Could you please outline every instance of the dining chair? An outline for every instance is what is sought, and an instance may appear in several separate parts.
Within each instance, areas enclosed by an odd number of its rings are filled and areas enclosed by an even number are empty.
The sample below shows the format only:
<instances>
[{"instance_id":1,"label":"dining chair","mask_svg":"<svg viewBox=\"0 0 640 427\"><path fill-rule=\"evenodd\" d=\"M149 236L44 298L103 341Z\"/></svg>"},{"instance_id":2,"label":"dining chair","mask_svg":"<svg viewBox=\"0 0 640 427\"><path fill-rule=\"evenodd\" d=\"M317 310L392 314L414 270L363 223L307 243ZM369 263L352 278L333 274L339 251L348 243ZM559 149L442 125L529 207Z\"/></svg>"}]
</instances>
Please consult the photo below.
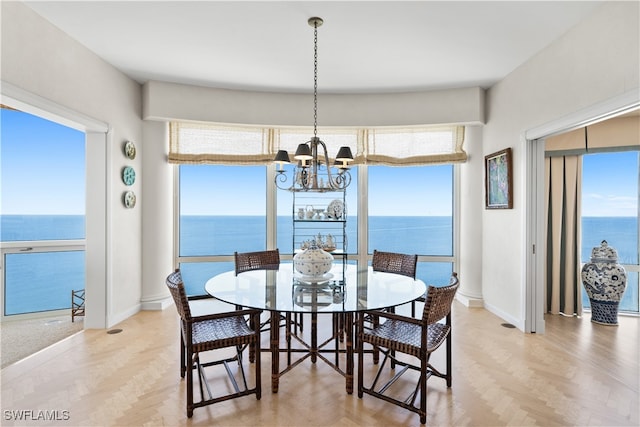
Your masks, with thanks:
<instances>
[{"instance_id":1,"label":"dining chair","mask_svg":"<svg viewBox=\"0 0 640 427\"><path fill-rule=\"evenodd\" d=\"M421 424L426 424L427 404L427 381L432 375L445 379L448 388L452 386L451 331L451 306L459 285L458 276L454 271L448 285L440 287L429 286L421 320L393 313L376 311L374 315L387 320L371 329L365 329L363 324L365 312L359 314L357 331L358 373L358 397L362 398L365 393L419 414ZM370 386L364 387L364 360L363 353L365 343L380 349L384 357ZM390 387L404 374L410 370L419 372L417 384L406 399L399 397L399 393ZM430 362L431 355L446 341L446 366L444 371L436 369ZM391 367L386 368L386 362L392 358L400 368L399 373ZM390 378L384 385L377 385L387 370L385 378ZM410 357L396 358L397 352ZM410 363L411 357L417 358L417 362ZM419 394L419 405L415 404Z\"/></svg>"},{"instance_id":2,"label":"dining chair","mask_svg":"<svg viewBox=\"0 0 640 427\"><path fill-rule=\"evenodd\" d=\"M186 391L187 397L186 407L187 417L192 418L194 409L208 405L255 393L257 400L261 397L260 352L255 351L255 380L253 388L249 388L244 370L242 353L245 346L258 347L260 340L260 329L250 329L249 324L258 325L261 310L250 309L204 315L196 317L192 316L188 298L187 298L180 270L177 269L166 278L166 284L170 291L180 318L180 374L183 379L188 370ZM214 396L205 375L204 368L223 364L234 391L230 393L226 387L218 387L226 393L219 393ZM235 356L218 359L206 362L201 361L200 354L206 352L235 346ZM194 370L197 370L200 395L200 401L194 402L193 390L194 384ZM236 377L238 372L242 381L242 389L238 384ZM232 363L237 364L237 374L233 373ZM249 316L252 320L247 324L245 316ZM205 387L207 395L205 399Z\"/></svg>"},{"instance_id":3,"label":"dining chair","mask_svg":"<svg viewBox=\"0 0 640 427\"><path fill-rule=\"evenodd\" d=\"M249 252L234 252L235 268L235 272L236 276L244 272L258 270L278 270L280 265L280 258L279 249ZM292 322L290 313L285 316L279 316L283 323L279 326L286 327L287 323L292 324L295 329L300 328L301 332L303 327L302 315L296 316ZM270 319L267 319L259 325L261 332L269 332ZM242 307L236 307L238 310Z\"/></svg>"},{"instance_id":4,"label":"dining chair","mask_svg":"<svg viewBox=\"0 0 640 427\"><path fill-rule=\"evenodd\" d=\"M374 250L372 261L372 267L374 271L378 271L404 275L415 279L416 275L417 255L411 255L407 254Z\"/></svg>"},{"instance_id":5,"label":"dining chair","mask_svg":"<svg viewBox=\"0 0 640 427\"><path fill-rule=\"evenodd\" d=\"M235 266L235 272L236 276L243 272L255 270L278 270L280 265L280 260L279 249L274 249L272 250L250 252L234 252Z\"/></svg>"},{"instance_id":6,"label":"dining chair","mask_svg":"<svg viewBox=\"0 0 640 427\"><path fill-rule=\"evenodd\" d=\"M372 267L374 271L380 271L404 275L416 279L417 255L412 255L400 253L386 252L374 250L372 262ZM416 301L424 302L424 295L411 302L411 311L412 317L415 317L415 313Z\"/></svg>"}]
</instances>

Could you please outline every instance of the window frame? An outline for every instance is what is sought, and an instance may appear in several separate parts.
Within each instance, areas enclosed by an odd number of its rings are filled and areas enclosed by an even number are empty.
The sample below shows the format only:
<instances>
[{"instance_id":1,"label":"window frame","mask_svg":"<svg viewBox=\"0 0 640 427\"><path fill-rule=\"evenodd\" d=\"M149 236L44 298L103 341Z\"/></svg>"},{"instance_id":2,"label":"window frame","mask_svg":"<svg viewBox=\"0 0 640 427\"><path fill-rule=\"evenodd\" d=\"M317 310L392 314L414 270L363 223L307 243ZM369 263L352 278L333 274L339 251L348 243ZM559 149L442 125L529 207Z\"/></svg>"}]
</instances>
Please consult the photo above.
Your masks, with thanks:
<instances>
[{"instance_id":1,"label":"window frame","mask_svg":"<svg viewBox=\"0 0 640 427\"><path fill-rule=\"evenodd\" d=\"M358 218L356 226L357 230L357 250L349 253L348 261L357 263L360 268L365 267L371 263L372 253L368 253L368 209L367 205L368 183L368 170L366 165L358 165L352 169L352 173L357 173L357 205ZM458 271L459 236L460 222L460 165L452 162L452 219L453 223L452 250L452 256L418 255L418 263L450 263L453 271ZM175 267L179 267L183 263L214 262L234 262L233 254L193 256L180 256L180 165L174 164L174 246L173 250ZM266 205L267 249L272 249L276 247L277 235L277 191L284 191L277 188L274 183L277 172L275 162L266 166ZM290 251L281 250L281 259L289 262L292 258ZM220 165L210 165L216 167L225 167Z\"/></svg>"}]
</instances>

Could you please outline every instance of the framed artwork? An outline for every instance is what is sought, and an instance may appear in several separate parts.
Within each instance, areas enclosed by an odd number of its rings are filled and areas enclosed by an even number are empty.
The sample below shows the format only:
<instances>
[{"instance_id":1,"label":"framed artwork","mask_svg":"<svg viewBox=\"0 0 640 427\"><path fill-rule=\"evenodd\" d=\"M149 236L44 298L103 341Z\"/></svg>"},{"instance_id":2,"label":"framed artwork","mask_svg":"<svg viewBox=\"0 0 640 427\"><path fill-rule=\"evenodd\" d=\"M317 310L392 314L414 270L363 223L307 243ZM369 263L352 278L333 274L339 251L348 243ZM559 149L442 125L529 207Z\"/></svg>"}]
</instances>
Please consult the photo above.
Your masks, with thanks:
<instances>
[{"instance_id":1,"label":"framed artwork","mask_svg":"<svg viewBox=\"0 0 640 427\"><path fill-rule=\"evenodd\" d=\"M512 174L512 162L511 147L485 156L485 181L486 209L510 209L513 207Z\"/></svg>"}]
</instances>

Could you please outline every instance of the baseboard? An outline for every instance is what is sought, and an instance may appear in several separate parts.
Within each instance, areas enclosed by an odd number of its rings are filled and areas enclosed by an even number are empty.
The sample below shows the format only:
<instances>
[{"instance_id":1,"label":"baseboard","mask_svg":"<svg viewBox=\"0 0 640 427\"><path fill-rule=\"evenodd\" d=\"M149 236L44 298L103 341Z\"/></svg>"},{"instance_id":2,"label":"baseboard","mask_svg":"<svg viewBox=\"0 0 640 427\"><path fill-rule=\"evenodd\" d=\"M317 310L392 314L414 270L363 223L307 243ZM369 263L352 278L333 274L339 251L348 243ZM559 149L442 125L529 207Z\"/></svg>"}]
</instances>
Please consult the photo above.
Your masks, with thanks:
<instances>
[{"instance_id":1,"label":"baseboard","mask_svg":"<svg viewBox=\"0 0 640 427\"><path fill-rule=\"evenodd\" d=\"M173 300L171 297L169 297L156 300L142 302L141 307L142 311L161 311L173 304Z\"/></svg>"}]
</instances>

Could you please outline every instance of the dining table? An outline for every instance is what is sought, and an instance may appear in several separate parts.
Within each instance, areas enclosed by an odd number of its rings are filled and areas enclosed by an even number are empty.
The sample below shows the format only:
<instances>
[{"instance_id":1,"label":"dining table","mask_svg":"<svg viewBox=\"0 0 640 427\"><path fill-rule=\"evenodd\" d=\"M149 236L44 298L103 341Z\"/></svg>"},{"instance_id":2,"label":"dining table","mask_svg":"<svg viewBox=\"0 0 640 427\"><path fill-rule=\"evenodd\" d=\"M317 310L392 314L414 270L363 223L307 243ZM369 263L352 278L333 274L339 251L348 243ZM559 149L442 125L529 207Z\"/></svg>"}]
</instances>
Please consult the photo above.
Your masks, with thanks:
<instances>
[{"instance_id":1,"label":"dining table","mask_svg":"<svg viewBox=\"0 0 640 427\"><path fill-rule=\"evenodd\" d=\"M270 344L268 350L271 354L272 378L271 384L273 394L278 392L280 377L308 358L313 364L319 358L328 364L345 377L347 394L353 394L354 356L354 315L365 311L386 309L410 302L423 295L427 289L425 283L421 280L397 274L375 271L369 266L362 267L349 263L335 263L329 272L319 277L304 276L294 269L293 263L283 261L277 270L256 270L243 272L236 275L234 270L221 273L209 279L205 285L206 293L217 299L241 307L260 309L270 313ZM300 334L292 331L290 319L294 313L310 314L311 318L311 337L303 339ZM318 315L333 315L334 324L329 339L318 343ZM286 318L287 349L280 348L280 327L282 318ZM287 352L287 368L280 370L280 352ZM289 340L292 336L303 344L302 348L292 349ZM291 355L295 351L304 353L302 357L292 362ZM340 366L338 354L345 354L345 369ZM325 353L335 353L334 362L326 357ZM338 322L342 327L335 327Z\"/></svg>"}]
</instances>

